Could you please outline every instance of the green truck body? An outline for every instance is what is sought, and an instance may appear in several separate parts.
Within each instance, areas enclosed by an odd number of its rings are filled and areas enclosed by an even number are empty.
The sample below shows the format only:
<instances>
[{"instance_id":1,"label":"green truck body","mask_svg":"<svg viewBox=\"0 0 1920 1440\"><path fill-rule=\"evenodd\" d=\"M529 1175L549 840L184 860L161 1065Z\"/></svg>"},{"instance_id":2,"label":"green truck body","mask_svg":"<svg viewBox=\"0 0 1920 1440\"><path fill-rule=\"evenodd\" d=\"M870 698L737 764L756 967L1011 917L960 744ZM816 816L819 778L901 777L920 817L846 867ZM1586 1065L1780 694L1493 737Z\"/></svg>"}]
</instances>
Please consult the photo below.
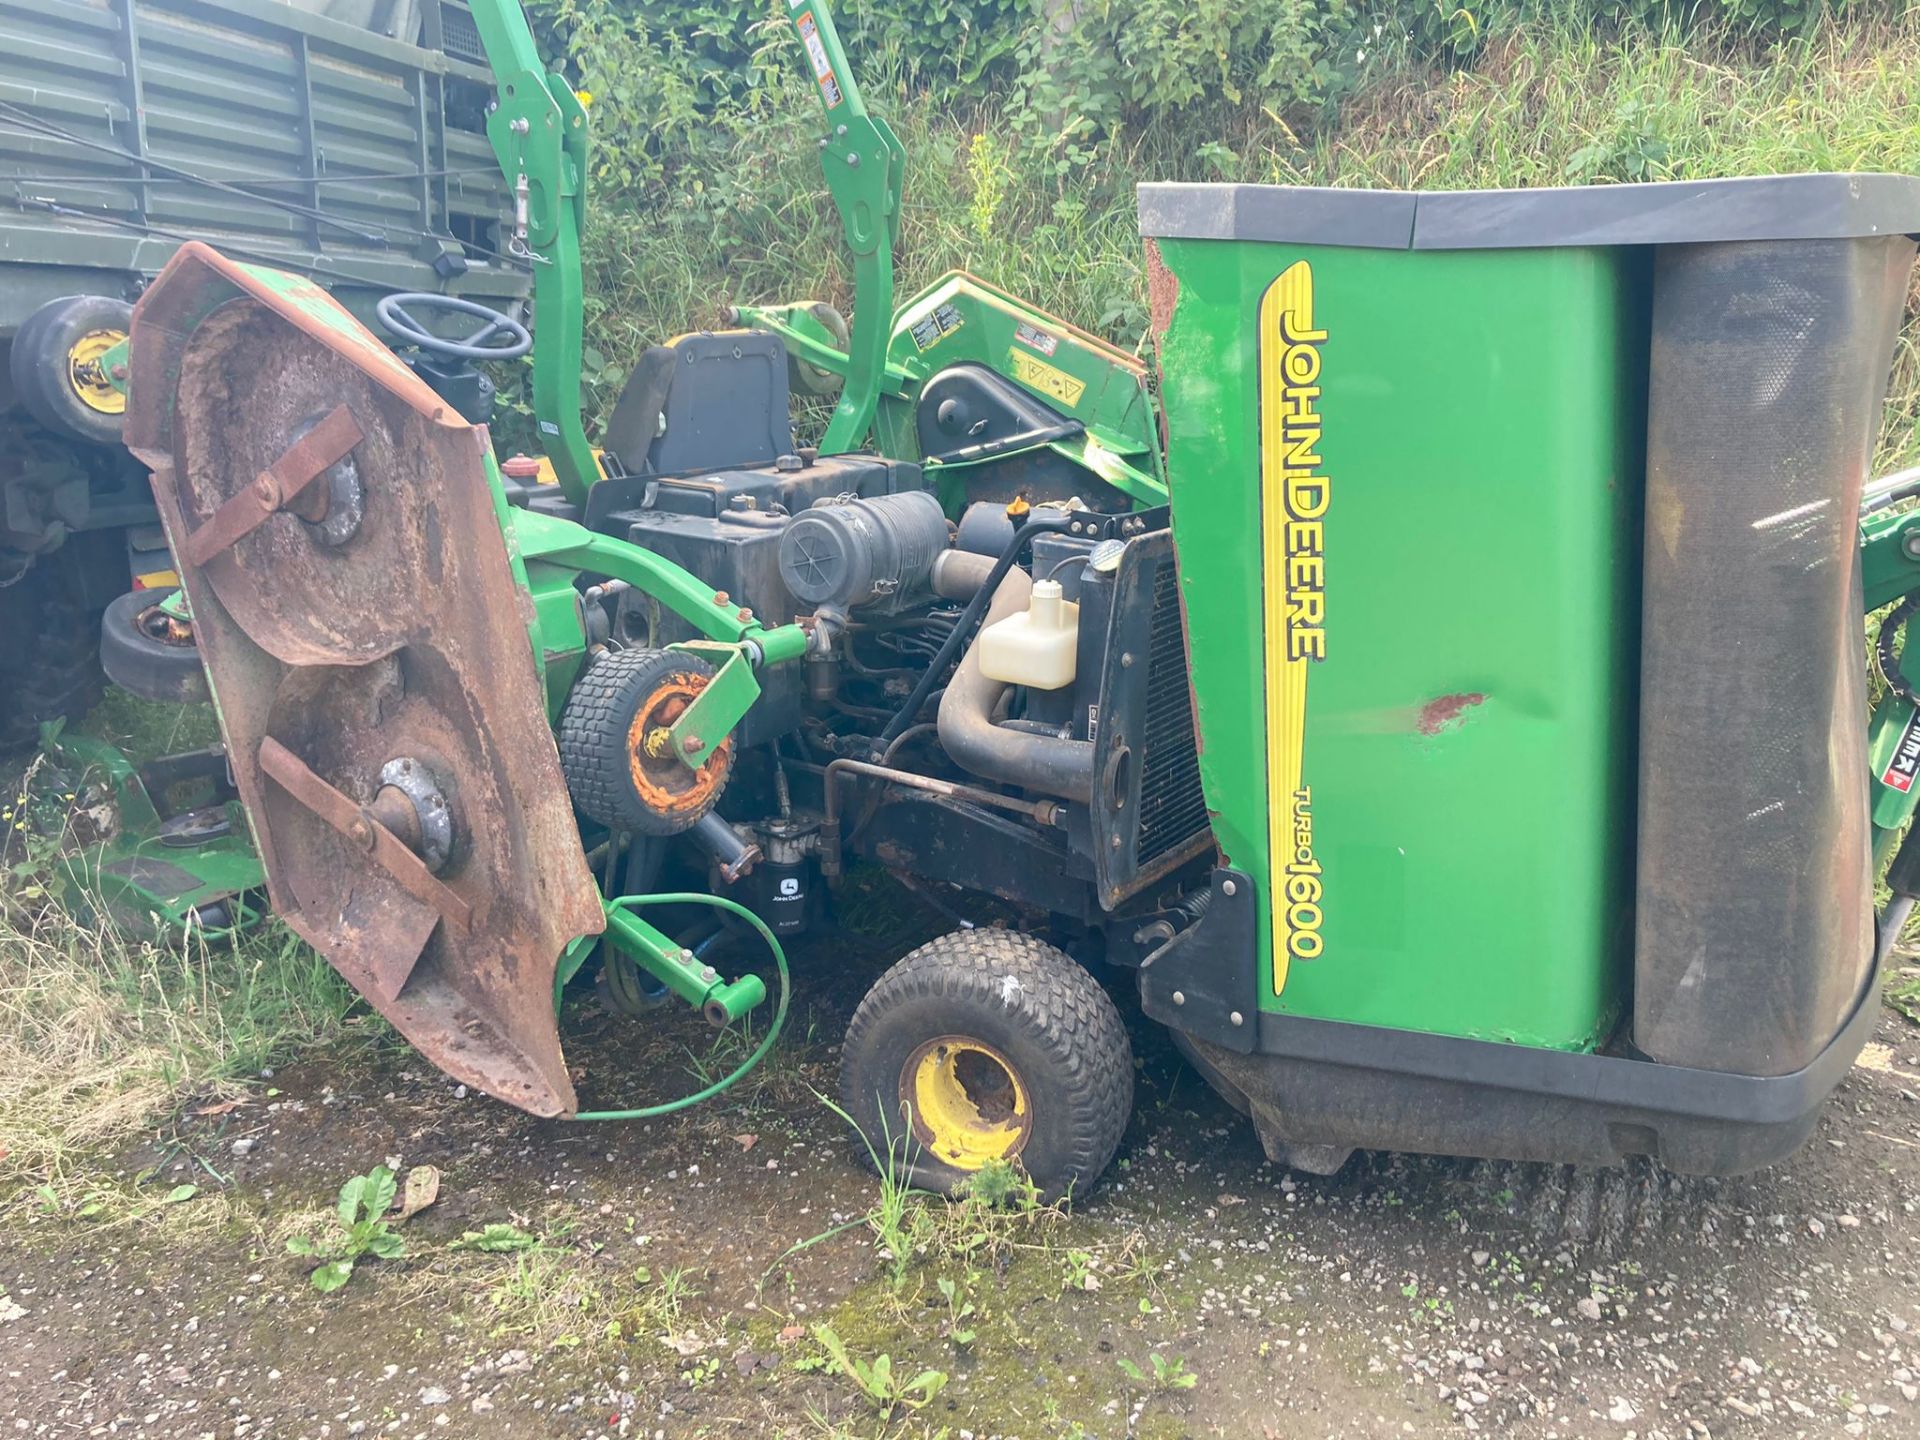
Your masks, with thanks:
<instances>
[{"instance_id":1,"label":"green truck body","mask_svg":"<svg viewBox=\"0 0 1920 1440\"><path fill-rule=\"evenodd\" d=\"M282 0L0 0L0 121L0 335L11 335L37 306L58 296L97 292L131 300L185 239L202 239L226 251L316 276L358 312L379 292L440 289L507 303L527 293L525 267L502 262L497 224L512 206L483 127L493 84L463 6L435 4L403 41ZM453 255L459 275L437 273L440 255Z\"/></svg>"},{"instance_id":2,"label":"green truck body","mask_svg":"<svg viewBox=\"0 0 1920 1440\"><path fill-rule=\"evenodd\" d=\"M33 380L63 372L70 353L59 326L21 329L72 297L98 297L96 313L120 317L186 240L208 240L228 254L311 276L368 322L376 299L394 291L440 291L515 310L531 290L526 261L512 255L514 200L484 129L494 83L469 7L446 0L0 0L0 319L0 339L13 383L0 416L0 625L40 640L0 658L0 745L30 744L38 723L83 706L95 683L94 636L102 608L133 584L167 582L171 571L144 472L116 442L117 412L90 427L60 427L32 403Z\"/></svg>"}]
</instances>

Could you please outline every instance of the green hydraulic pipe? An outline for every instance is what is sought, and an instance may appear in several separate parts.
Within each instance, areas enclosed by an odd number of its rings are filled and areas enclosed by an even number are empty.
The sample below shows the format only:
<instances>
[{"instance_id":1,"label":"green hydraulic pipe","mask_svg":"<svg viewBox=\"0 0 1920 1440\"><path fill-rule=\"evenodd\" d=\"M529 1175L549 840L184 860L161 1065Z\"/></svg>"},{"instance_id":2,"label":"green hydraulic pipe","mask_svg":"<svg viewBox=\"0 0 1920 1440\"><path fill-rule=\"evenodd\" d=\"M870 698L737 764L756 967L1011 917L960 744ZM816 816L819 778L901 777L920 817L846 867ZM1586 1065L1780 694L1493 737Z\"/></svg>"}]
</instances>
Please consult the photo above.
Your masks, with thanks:
<instances>
[{"instance_id":1,"label":"green hydraulic pipe","mask_svg":"<svg viewBox=\"0 0 1920 1440\"><path fill-rule=\"evenodd\" d=\"M790 1003L790 978L785 954L776 937L761 918L739 903L717 896L692 891L623 897L606 902L610 931L616 915L628 909L669 904L703 904L736 915L754 928L766 943L775 964L779 985L779 997L771 1025L755 1050L729 1074L693 1094L656 1105L624 1110L581 1112L570 1118L580 1121L615 1121L644 1119L676 1113L725 1092L759 1065L771 1050L782 1031ZM558 1010L562 977L572 977L595 938L588 935L577 940L563 955L556 980L555 1003Z\"/></svg>"}]
</instances>

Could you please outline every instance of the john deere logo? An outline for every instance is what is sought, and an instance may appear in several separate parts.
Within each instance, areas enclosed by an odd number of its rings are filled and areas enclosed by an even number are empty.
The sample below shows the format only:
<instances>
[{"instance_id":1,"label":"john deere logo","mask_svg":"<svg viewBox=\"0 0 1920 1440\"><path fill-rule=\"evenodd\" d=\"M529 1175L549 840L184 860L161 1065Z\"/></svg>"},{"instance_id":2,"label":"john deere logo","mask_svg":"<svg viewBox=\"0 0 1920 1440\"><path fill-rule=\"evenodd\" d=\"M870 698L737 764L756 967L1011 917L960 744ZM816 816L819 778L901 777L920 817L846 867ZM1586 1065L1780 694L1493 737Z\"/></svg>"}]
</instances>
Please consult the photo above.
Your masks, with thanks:
<instances>
[{"instance_id":1,"label":"john deere logo","mask_svg":"<svg viewBox=\"0 0 1920 1440\"><path fill-rule=\"evenodd\" d=\"M1304 778L1304 732L1309 668L1327 655L1324 526L1332 489L1320 456L1322 347L1328 332L1316 327L1313 276L1308 261L1291 265L1265 292L1260 310L1261 511L1263 562L1270 879L1273 930L1273 994L1283 992L1292 960L1311 960L1322 954L1323 879L1314 851L1312 793Z\"/></svg>"}]
</instances>

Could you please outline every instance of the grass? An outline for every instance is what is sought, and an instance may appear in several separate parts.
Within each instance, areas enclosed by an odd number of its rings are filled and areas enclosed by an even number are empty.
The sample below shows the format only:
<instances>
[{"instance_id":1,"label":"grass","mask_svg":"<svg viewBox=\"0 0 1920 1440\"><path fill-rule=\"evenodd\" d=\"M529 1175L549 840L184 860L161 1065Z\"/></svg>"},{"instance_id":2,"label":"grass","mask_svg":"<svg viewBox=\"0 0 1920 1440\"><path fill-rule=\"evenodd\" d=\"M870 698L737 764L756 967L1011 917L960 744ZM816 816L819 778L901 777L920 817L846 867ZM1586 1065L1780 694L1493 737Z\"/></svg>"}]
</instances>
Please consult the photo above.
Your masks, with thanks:
<instances>
[{"instance_id":1,"label":"grass","mask_svg":"<svg viewBox=\"0 0 1920 1440\"><path fill-rule=\"evenodd\" d=\"M593 1348L622 1341L672 1345L683 1336L686 1306L699 1292L685 1269L638 1266L622 1272L593 1262L590 1257L562 1245L547 1243L503 1257L492 1257L466 1271L479 1277L482 1323L490 1337L515 1340L534 1350Z\"/></svg>"},{"instance_id":2,"label":"grass","mask_svg":"<svg viewBox=\"0 0 1920 1440\"><path fill-rule=\"evenodd\" d=\"M352 1002L351 993L321 958L276 922L227 945L189 934L177 944L159 944L124 933L108 919L79 923L54 901L53 865L71 833L40 834L26 824L18 787L0 841L0 868L9 887L0 902L0 1201L42 1185L69 1192L85 1155L155 1122L187 1095L211 1094L285 1054L336 1034Z\"/></svg>"}]
</instances>

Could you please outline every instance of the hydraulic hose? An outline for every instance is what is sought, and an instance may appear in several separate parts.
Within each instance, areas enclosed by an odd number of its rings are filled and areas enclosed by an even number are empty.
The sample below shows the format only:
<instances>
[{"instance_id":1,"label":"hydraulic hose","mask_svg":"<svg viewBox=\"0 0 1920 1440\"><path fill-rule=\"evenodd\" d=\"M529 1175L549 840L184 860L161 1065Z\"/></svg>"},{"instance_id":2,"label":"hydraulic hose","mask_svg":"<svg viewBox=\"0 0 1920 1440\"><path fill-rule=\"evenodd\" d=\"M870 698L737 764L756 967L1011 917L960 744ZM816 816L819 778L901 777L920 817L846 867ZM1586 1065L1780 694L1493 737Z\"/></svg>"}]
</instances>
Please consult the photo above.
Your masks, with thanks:
<instances>
[{"instance_id":1,"label":"hydraulic hose","mask_svg":"<svg viewBox=\"0 0 1920 1440\"><path fill-rule=\"evenodd\" d=\"M994 723L994 712L1011 687L983 674L977 641L967 650L942 697L936 717L940 742L953 761L970 774L1089 804L1093 789L1093 744L1089 741L1033 733ZM1027 607L1032 583L1025 571L1010 568L1001 575L983 621L988 626Z\"/></svg>"},{"instance_id":2,"label":"hydraulic hose","mask_svg":"<svg viewBox=\"0 0 1920 1440\"><path fill-rule=\"evenodd\" d=\"M1023 547L1036 535L1066 528L1071 519L1065 511L1033 511L1014 533L982 585L967 606L905 702L875 740L875 753L884 753L886 747L917 720L918 713L944 673L973 634L1002 579L1015 564Z\"/></svg>"},{"instance_id":3,"label":"hydraulic hose","mask_svg":"<svg viewBox=\"0 0 1920 1440\"><path fill-rule=\"evenodd\" d=\"M729 912L747 921L763 937L774 959L779 982L779 994L774 1017L766 1035L753 1052L728 1075L693 1094L668 1102L634 1109L580 1112L568 1118L577 1121L621 1121L654 1118L682 1111L725 1092L759 1065L777 1041L787 1015L790 998L790 976L783 949L769 927L747 907L723 897L691 892L679 892L650 895L621 897L608 903L615 909L635 909L668 904L704 904Z\"/></svg>"},{"instance_id":4,"label":"hydraulic hose","mask_svg":"<svg viewBox=\"0 0 1920 1440\"><path fill-rule=\"evenodd\" d=\"M1894 650L1894 640L1904 634L1908 622L1920 607L1920 595L1909 595L1884 619L1876 640L1875 655L1882 678L1889 690L1911 704L1920 705L1920 694L1904 675L1900 667L1900 657Z\"/></svg>"}]
</instances>

